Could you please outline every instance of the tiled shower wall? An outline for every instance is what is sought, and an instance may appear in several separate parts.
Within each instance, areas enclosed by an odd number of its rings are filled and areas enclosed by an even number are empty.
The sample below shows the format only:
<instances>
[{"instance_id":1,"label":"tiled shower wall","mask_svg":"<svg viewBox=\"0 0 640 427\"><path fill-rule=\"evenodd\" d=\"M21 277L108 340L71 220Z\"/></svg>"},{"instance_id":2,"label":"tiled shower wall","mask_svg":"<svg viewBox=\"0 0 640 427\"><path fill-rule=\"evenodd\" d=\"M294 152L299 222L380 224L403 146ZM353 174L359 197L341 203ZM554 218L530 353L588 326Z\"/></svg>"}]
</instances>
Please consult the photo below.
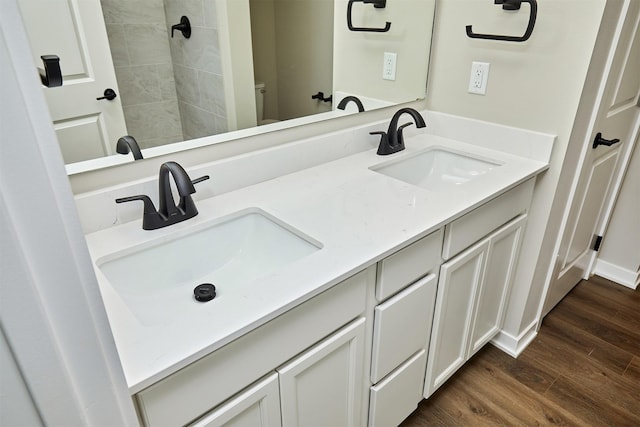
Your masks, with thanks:
<instances>
[{"instance_id":1,"label":"tiled shower wall","mask_svg":"<svg viewBox=\"0 0 640 427\"><path fill-rule=\"evenodd\" d=\"M101 0L128 132L135 137L139 144L143 148L226 132L227 123L215 4L215 0L164 0L117 0ZM174 38L168 38L170 26L178 23L183 15L188 16L192 26L192 36L187 40L177 31Z\"/></svg>"},{"instance_id":2,"label":"tiled shower wall","mask_svg":"<svg viewBox=\"0 0 640 427\"><path fill-rule=\"evenodd\" d=\"M226 132L228 128L227 123L217 21L215 6L215 0L165 0L165 9L168 28L172 25L178 23L183 15L189 18L192 29L191 37L187 40L179 32L169 41L173 64L183 131L185 139L189 139Z\"/></svg>"},{"instance_id":3,"label":"tiled shower wall","mask_svg":"<svg viewBox=\"0 0 640 427\"><path fill-rule=\"evenodd\" d=\"M111 50L128 132L135 137L142 149L154 146L184 140L183 135L168 37L163 0L101 0Z\"/></svg>"}]
</instances>

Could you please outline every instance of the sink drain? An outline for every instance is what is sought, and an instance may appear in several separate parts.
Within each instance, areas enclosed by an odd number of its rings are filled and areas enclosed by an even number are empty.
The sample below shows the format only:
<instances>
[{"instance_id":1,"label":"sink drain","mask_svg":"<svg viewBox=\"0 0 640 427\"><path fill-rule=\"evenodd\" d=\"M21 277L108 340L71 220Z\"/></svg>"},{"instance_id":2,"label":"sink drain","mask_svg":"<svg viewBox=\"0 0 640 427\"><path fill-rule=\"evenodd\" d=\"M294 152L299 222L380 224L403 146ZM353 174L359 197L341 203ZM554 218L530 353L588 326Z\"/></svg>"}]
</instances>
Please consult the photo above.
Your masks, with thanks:
<instances>
[{"instance_id":1,"label":"sink drain","mask_svg":"<svg viewBox=\"0 0 640 427\"><path fill-rule=\"evenodd\" d=\"M214 285L209 283L205 283L199 285L194 288L194 296L197 301L202 302L206 302L211 300L215 298L216 294L216 289Z\"/></svg>"}]
</instances>

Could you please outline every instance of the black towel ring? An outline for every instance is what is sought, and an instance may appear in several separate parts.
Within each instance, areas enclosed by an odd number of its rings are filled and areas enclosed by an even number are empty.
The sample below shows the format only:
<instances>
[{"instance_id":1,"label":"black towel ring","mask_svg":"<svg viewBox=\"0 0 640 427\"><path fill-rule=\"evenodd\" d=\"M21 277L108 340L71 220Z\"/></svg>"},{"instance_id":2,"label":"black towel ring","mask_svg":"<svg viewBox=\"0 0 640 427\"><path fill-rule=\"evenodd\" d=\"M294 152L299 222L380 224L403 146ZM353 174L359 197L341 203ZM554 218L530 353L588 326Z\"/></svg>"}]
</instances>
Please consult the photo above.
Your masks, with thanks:
<instances>
[{"instance_id":1,"label":"black towel ring","mask_svg":"<svg viewBox=\"0 0 640 427\"><path fill-rule=\"evenodd\" d=\"M529 39L533 31L537 15L537 0L494 0L494 4L501 4L504 11L505 10L519 10L522 2L529 3L530 5L530 15L528 25L523 36L519 37L513 36L496 35L486 34L478 34L473 32L471 24L466 26L466 33L468 37L473 38L504 41L519 42L523 42Z\"/></svg>"},{"instance_id":2,"label":"black towel ring","mask_svg":"<svg viewBox=\"0 0 640 427\"><path fill-rule=\"evenodd\" d=\"M386 7L386 0L349 0L347 7L347 26L350 31L361 32L386 32L390 30L391 23L387 21L384 28L377 28L357 27L353 26L351 15L352 15L352 11L353 3L357 2L361 2L365 4L371 4L378 9Z\"/></svg>"}]
</instances>

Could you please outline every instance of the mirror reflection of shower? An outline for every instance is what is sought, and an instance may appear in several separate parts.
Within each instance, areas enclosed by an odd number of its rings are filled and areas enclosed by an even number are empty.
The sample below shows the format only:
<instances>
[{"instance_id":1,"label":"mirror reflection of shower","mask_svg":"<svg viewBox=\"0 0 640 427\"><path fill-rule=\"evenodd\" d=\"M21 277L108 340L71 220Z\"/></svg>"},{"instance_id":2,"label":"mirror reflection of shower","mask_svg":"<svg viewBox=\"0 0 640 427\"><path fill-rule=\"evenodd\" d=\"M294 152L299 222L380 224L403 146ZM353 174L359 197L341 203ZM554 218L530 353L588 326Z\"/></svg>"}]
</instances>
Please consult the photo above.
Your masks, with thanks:
<instances>
[{"instance_id":1,"label":"mirror reflection of shower","mask_svg":"<svg viewBox=\"0 0 640 427\"><path fill-rule=\"evenodd\" d=\"M434 5L434 0L398 2L383 11L403 32L393 37L373 37L350 33L344 24L344 0L18 0L31 44L35 68L42 66L41 55L57 54L66 85L43 89L65 163L83 162L82 168L104 167L104 163L91 160L116 154L116 141L124 135L133 135L143 149L215 134L210 143L234 139L233 131L271 122L305 117L303 121L291 120L291 126L307 123L308 116L329 111L345 96L357 95L367 110L423 98ZM402 70L397 81L392 82L380 79L379 67L383 52L397 52L399 58L411 58L410 63L398 59ZM118 96L97 102L104 90L113 88ZM186 16L193 31L188 40L181 29ZM254 131L258 133L288 127L287 123ZM367 15L374 8L364 8L358 22L367 22ZM184 149L188 145L172 144L168 151ZM317 114L315 121L335 117L330 114Z\"/></svg>"},{"instance_id":2,"label":"mirror reflection of shower","mask_svg":"<svg viewBox=\"0 0 640 427\"><path fill-rule=\"evenodd\" d=\"M110 0L102 0L102 7L118 84L120 88L125 119L128 133L135 136L141 147L145 148L226 132L227 125L217 27L215 0L205 0L189 3L190 7L196 6L197 13L190 14L182 0L146 0L143 8L138 2ZM182 16L189 14L192 32L188 40L178 31L170 38L167 29L179 23Z\"/></svg>"}]
</instances>

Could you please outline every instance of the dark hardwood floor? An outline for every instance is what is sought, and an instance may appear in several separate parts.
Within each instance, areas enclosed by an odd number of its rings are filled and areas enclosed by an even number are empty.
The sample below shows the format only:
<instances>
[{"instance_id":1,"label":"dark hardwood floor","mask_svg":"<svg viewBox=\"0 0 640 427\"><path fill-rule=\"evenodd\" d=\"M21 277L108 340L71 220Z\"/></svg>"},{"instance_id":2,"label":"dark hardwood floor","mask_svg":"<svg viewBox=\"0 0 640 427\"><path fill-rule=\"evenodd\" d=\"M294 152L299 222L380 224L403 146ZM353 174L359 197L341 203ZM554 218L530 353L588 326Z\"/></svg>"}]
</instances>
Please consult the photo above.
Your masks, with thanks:
<instances>
[{"instance_id":1,"label":"dark hardwood floor","mask_svg":"<svg viewBox=\"0 0 640 427\"><path fill-rule=\"evenodd\" d=\"M640 290L634 291L598 277L594 277L577 285L546 317L536 338L516 360L491 345L487 346L477 354L428 400L423 400L416 411L402 423L402 427L427 426L472 426L495 425L519 426L554 425L596 426L640 426Z\"/></svg>"}]
</instances>

